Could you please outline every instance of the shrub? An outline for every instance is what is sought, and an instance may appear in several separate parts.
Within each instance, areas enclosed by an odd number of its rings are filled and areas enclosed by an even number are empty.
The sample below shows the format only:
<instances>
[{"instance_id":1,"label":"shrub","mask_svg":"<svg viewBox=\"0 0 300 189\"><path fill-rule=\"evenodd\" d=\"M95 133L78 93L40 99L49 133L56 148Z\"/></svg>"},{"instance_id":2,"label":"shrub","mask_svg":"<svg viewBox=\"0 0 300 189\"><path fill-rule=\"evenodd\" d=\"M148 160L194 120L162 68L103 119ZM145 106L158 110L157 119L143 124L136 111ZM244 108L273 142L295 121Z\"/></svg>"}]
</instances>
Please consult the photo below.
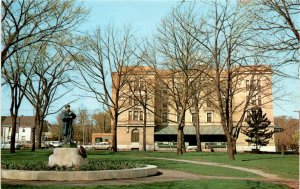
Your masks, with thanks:
<instances>
[{"instance_id":1,"label":"shrub","mask_svg":"<svg viewBox=\"0 0 300 189\"><path fill-rule=\"evenodd\" d=\"M133 168L144 167L145 165L140 163L132 162L116 161L102 160L104 161L93 159L87 161L87 163L83 164L81 167L71 166L72 167L53 165L55 166L48 166L47 162L39 161L4 161L2 160L1 164L1 168L4 169L9 169L22 170L43 171L41 170L50 171L81 171L102 170L112 170L129 169Z\"/></svg>"}]
</instances>

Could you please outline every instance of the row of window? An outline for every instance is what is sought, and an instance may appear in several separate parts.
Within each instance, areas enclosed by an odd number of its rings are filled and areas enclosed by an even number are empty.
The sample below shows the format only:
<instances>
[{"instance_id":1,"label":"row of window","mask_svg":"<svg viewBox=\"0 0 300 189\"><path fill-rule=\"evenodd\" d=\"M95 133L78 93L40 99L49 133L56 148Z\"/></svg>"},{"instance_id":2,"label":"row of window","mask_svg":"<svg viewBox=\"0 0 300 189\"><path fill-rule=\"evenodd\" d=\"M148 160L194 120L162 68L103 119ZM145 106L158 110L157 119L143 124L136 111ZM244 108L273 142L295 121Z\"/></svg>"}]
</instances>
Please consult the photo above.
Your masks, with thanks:
<instances>
[{"instance_id":1,"label":"row of window","mask_svg":"<svg viewBox=\"0 0 300 189\"><path fill-rule=\"evenodd\" d=\"M251 88L251 90L255 90L260 91L261 89L261 84L260 80L252 80L252 83L251 80L246 80L246 89L248 92Z\"/></svg>"},{"instance_id":2,"label":"row of window","mask_svg":"<svg viewBox=\"0 0 300 189\"><path fill-rule=\"evenodd\" d=\"M142 80L135 80L137 81L132 81L130 85L131 89L133 89L135 91L140 91L145 90L146 86L146 83Z\"/></svg>"},{"instance_id":3,"label":"row of window","mask_svg":"<svg viewBox=\"0 0 300 189\"><path fill-rule=\"evenodd\" d=\"M206 112L206 122L208 123L212 123L213 121L213 112ZM162 115L163 122L167 122L168 120L168 114L167 112L163 112ZM196 121L196 114L194 113L192 113L192 117L191 121L194 122ZM177 118L178 120L178 117Z\"/></svg>"},{"instance_id":4,"label":"row of window","mask_svg":"<svg viewBox=\"0 0 300 189\"><path fill-rule=\"evenodd\" d=\"M143 121L144 115L143 116L143 111L129 111L128 114L128 121ZM211 123L213 122L213 112L206 112L206 122ZM161 118L162 116L163 122L167 122L168 120L168 114L167 112L163 112ZM196 121L196 116L195 118L196 114L194 112L192 115L192 120L191 120L192 122ZM178 117L177 118L178 120Z\"/></svg>"},{"instance_id":5,"label":"row of window","mask_svg":"<svg viewBox=\"0 0 300 189\"><path fill-rule=\"evenodd\" d=\"M128 120L131 121L143 121L143 111L129 111L128 116Z\"/></svg>"},{"instance_id":6,"label":"row of window","mask_svg":"<svg viewBox=\"0 0 300 189\"><path fill-rule=\"evenodd\" d=\"M250 100L250 105L256 105L261 106L262 105L261 96L259 95L255 95L257 96L253 96ZM250 96L247 96L247 100L249 97Z\"/></svg>"}]
</instances>

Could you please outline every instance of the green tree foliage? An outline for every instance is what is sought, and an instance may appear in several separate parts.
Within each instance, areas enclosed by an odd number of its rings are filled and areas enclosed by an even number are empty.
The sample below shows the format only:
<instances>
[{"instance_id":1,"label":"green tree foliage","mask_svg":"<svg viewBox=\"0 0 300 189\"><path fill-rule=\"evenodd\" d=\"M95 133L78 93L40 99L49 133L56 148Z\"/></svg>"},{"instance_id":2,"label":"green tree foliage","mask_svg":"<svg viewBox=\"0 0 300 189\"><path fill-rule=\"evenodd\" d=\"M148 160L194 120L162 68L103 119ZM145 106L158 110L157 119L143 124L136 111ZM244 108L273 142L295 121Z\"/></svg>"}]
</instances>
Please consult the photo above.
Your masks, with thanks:
<instances>
[{"instance_id":1,"label":"green tree foliage","mask_svg":"<svg viewBox=\"0 0 300 189\"><path fill-rule=\"evenodd\" d=\"M271 139L273 135L274 131L270 131L268 128L271 122L266 116L266 112L264 115L262 109L259 107L254 107L249 111L245 121L248 123L249 127L245 128L247 129L242 130L242 133L249 137L246 141L247 142L251 143L256 145L256 150L258 149L258 145L262 146L266 146L269 142L269 139Z\"/></svg>"}]
</instances>

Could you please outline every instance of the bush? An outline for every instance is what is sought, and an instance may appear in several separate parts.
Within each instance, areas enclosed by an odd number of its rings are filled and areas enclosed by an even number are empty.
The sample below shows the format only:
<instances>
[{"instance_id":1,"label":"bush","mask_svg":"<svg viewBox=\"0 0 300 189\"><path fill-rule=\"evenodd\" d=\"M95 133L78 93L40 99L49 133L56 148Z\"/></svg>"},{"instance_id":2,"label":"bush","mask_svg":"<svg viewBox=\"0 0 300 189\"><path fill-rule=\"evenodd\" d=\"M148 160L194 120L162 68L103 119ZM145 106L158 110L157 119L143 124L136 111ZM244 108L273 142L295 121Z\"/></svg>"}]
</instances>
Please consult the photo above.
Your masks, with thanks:
<instances>
[{"instance_id":1,"label":"bush","mask_svg":"<svg viewBox=\"0 0 300 189\"><path fill-rule=\"evenodd\" d=\"M133 162L115 161L104 160L104 161L93 159L87 161L87 163L83 164L81 167L71 166L72 167L53 165L55 166L48 166L47 162L37 161L4 161L2 160L1 164L1 168L4 169L8 169L13 170L11 169L19 170L46 171L76 171L107 170L113 170L128 169L142 167L146 166L143 164Z\"/></svg>"}]
</instances>

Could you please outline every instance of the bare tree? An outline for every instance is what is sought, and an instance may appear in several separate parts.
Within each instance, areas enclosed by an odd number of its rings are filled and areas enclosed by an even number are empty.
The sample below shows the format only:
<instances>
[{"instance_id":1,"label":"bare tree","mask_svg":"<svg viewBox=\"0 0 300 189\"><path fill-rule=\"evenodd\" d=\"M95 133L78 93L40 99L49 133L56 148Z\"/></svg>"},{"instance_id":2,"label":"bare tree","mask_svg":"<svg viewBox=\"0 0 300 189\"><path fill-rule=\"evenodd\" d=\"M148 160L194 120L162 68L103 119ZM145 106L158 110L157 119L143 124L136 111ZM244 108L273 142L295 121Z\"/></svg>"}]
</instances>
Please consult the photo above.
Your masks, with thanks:
<instances>
[{"instance_id":1,"label":"bare tree","mask_svg":"<svg viewBox=\"0 0 300 189\"><path fill-rule=\"evenodd\" d=\"M1 12L2 14L2 35L1 39L2 43L1 56L1 66L3 67L5 62L17 51L40 42L53 42L57 44L62 43L58 39L59 37L68 35L70 30L75 28L86 16L87 12L82 5L78 4L71 0L41 0L37 1L33 0L2 0Z\"/></svg>"},{"instance_id":2,"label":"bare tree","mask_svg":"<svg viewBox=\"0 0 300 189\"><path fill-rule=\"evenodd\" d=\"M249 6L253 16L255 22L253 22L252 27L258 41L255 45L261 51L265 52L267 57L273 57L270 61L274 61L273 69L277 66L276 73L285 76L296 77L296 72L292 73L287 73L282 70L282 65L287 65L297 63L300 69L299 59L300 37L300 26L298 20L299 20L300 6L300 0L260 0L256 1L251 1L244 6ZM300 70L298 70L298 77L299 79Z\"/></svg>"},{"instance_id":3,"label":"bare tree","mask_svg":"<svg viewBox=\"0 0 300 189\"><path fill-rule=\"evenodd\" d=\"M17 119L20 107L22 102L25 95L25 92L21 90L21 86L25 88L29 85L29 78L23 75L25 69L27 72L27 76L31 75L33 71L33 65L28 63L33 62L37 58L33 55L37 55L41 49L35 48L30 49L24 48L16 53L7 60L7 64L3 66L2 71L2 75L3 81L2 85L9 87L10 91L11 102L10 109L10 113L12 121L11 143L10 150L11 153L15 153L15 142Z\"/></svg>"},{"instance_id":4,"label":"bare tree","mask_svg":"<svg viewBox=\"0 0 300 189\"><path fill-rule=\"evenodd\" d=\"M91 143L92 137L92 129L93 125L92 120L93 122L92 117L88 112L85 107L82 107L77 110L77 118L75 123L74 124L74 140L77 141L82 141L83 146L85 144Z\"/></svg>"},{"instance_id":5,"label":"bare tree","mask_svg":"<svg viewBox=\"0 0 300 189\"><path fill-rule=\"evenodd\" d=\"M93 132L100 133L109 133L111 132L110 115L106 112L97 112L99 113L94 113L92 116L92 118L95 124L94 125Z\"/></svg>"},{"instance_id":6,"label":"bare tree","mask_svg":"<svg viewBox=\"0 0 300 189\"><path fill-rule=\"evenodd\" d=\"M192 12L188 11L184 12L178 9L172 12L170 16L162 20L161 24L158 28L158 32L154 47L157 52L158 56L162 61L156 61L152 63L153 67L157 68L156 74L160 88L158 90L162 94L167 93L162 98L175 113L175 118L171 121L177 124L178 129L177 140L177 155L182 155L185 151L184 132L186 112L189 110L193 94L195 91L192 90L199 77L204 73L206 66L201 66L202 60L206 56L200 51L199 44L195 38L200 37L196 34L193 38L189 33L195 30L191 27L195 21ZM184 17L187 22L185 23L179 23L176 17ZM182 24L186 27L182 30L181 24ZM186 28L189 32L185 31Z\"/></svg>"},{"instance_id":7,"label":"bare tree","mask_svg":"<svg viewBox=\"0 0 300 189\"><path fill-rule=\"evenodd\" d=\"M207 74L209 80L214 89L214 93L211 97L217 108L221 119L221 124L227 140L227 148L229 159L234 160L236 141L239 135L245 115L248 110L250 105L257 102L257 97L266 98L272 96L272 91L268 90L268 85L264 87L266 89L261 96L257 96L263 91L259 82L259 78L268 75L266 79L270 85L271 68L267 66L262 66L259 60L261 55L254 49L247 49L252 42L254 36L249 29L253 21L253 19L247 7L243 7L229 1L223 2L219 1L215 1L208 17L200 19L202 21L193 27L196 30L192 31L186 26L187 21L182 17L176 17L183 29L196 39L200 45L202 50L210 56L207 62L213 64L211 72ZM234 97L243 95L248 97L244 99L238 99ZM241 86L247 80L246 84L249 88Z\"/></svg>"},{"instance_id":8,"label":"bare tree","mask_svg":"<svg viewBox=\"0 0 300 189\"><path fill-rule=\"evenodd\" d=\"M25 87L21 86L21 90L25 92L25 96L34 108L35 112L35 126L32 130L32 151L35 151L35 135L37 135L37 148L41 148L42 135L45 119L49 115L57 113L63 106L61 106L58 110L50 111L51 105L65 96L65 94L71 91L70 89L67 89L67 84L71 81L68 75L69 71L73 69L72 62L72 57L60 47L47 45L45 44L41 46L42 50L37 56L33 64L33 70L32 75L28 75L26 70L24 70L24 75L29 79L28 86ZM60 91L66 91L62 93ZM35 132L37 128L37 133Z\"/></svg>"},{"instance_id":9,"label":"bare tree","mask_svg":"<svg viewBox=\"0 0 300 189\"><path fill-rule=\"evenodd\" d=\"M134 67L131 67L136 61L134 38L130 27L126 27L122 30L117 30L111 26L102 31L98 28L93 33L88 35L83 39L84 43L83 47L82 56L78 57L78 69L84 81L83 83L76 82L79 87L87 91L103 105L105 110L109 113L112 120L111 124L112 142L112 150L117 152L117 124L119 115L125 111L126 100L127 96L123 93L123 89L128 82L129 74Z\"/></svg>"},{"instance_id":10,"label":"bare tree","mask_svg":"<svg viewBox=\"0 0 300 189\"><path fill-rule=\"evenodd\" d=\"M137 106L141 106L143 115L140 115L140 120L138 120L143 122L143 148L142 146L143 151L146 151L146 133L147 121L147 117L150 113L152 114L154 108L154 104L155 86L155 79L154 77L155 75L152 68L150 67L143 66L139 66L135 68L134 72L130 75L128 85L129 92L128 95L128 102L129 106L127 107L135 109Z\"/></svg>"}]
</instances>

